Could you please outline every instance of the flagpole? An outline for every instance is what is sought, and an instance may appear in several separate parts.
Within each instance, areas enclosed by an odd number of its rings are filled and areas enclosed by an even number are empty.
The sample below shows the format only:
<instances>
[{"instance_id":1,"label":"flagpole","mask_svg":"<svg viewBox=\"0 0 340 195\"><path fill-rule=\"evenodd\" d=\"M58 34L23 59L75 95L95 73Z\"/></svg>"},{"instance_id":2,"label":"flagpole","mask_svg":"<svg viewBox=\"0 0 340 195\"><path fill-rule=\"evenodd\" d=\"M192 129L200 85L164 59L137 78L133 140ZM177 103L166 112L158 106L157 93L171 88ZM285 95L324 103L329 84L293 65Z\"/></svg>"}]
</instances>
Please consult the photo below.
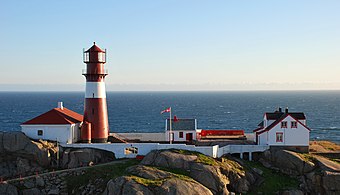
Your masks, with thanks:
<instances>
[{"instance_id":1,"label":"flagpole","mask_svg":"<svg viewBox=\"0 0 340 195\"><path fill-rule=\"evenodd\" d=\"M170 144L172 144L172 128L171 119L172 115L171 117L171 112L172 108L170 106L170 113L169 111L170 115L169 123L170 121L169 126L169 139L170 137L169 141L170 139Z\"/></svg>"}]
</instances>

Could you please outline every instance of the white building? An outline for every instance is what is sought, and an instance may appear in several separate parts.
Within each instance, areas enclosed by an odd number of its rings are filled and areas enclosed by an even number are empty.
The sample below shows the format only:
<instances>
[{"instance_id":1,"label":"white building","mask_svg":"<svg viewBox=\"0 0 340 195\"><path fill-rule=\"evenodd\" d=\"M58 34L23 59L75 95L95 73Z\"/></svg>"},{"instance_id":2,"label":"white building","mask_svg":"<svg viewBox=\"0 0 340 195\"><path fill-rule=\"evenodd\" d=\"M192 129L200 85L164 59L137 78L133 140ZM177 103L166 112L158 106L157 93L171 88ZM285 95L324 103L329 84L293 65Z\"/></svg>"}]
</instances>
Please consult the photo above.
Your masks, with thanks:
<instances>
[{"instance_id":1,"label":"white building","mask_svg":"<svg viewBox=\"0 0 340 195\"><path fill-rule=\"evenodd\" d=\"M306 118L304 113L290 112L289 113L287 108L284 113L280 107L279 110L272 113L265 113L264 116L263 121L259 124L259 128L254 130L256 144L260 145L279 146L293 149L301 151L305 151L308 150L310 129L306 125Z\"/></svg>"},{"instance_id":2,"label":"white building","mask_svg":"<svg viewBox=\"0 0 340 195\"><path fill-rule=\"evenodd\" d=\"M22 132L27 136L33 139L39 139L56 141L57 140L62 143L74 143L78 141L80 137L80 131L79 127L83 119L83 116L64 107L63 108L62 102L58 102L58 107L36 117L21 124Z\"/></svg>"},{"instance_id":3,"label":"white building","mask_svg":"<svg viewBox=\"0 0 340 195\"><path fill-rule=\"evenodd\" d=\"M172 141L177 142L190 142L197 139L197 123L196 119L177 119L175 116L175 118L171 120L171 127ZM169 119L166 120L165 128L166 132L165 135L166 141L169 141L170 130Z\"/></svg>"}]
</instances>

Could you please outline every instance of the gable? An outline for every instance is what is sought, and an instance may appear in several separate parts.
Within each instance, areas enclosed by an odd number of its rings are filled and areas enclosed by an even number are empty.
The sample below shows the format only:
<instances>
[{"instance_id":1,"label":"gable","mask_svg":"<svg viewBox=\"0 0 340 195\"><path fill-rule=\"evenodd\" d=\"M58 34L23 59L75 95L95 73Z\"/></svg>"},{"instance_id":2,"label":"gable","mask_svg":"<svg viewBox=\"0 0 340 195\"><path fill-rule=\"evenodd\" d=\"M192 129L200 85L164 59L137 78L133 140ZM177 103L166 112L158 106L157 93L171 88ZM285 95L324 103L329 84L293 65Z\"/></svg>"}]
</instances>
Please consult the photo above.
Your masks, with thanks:
<instances>
[{"instance_id":1,"label":"gable","mask_svg":"<svg viewBox=\"0 0 340 195\"><path fill-rule=\"evenodd\" d=\"M310 128L309 128L300 121L295 118L289 113L286 113L283 115L278 119L266 128L263 130L258 132L258 135L271 130L279 125L281 125L281 122L287 119L288 117L292 119L288 121L295 121L299 124L303 126L306 130L310 131Z\"/></svg>"}]
</instances>

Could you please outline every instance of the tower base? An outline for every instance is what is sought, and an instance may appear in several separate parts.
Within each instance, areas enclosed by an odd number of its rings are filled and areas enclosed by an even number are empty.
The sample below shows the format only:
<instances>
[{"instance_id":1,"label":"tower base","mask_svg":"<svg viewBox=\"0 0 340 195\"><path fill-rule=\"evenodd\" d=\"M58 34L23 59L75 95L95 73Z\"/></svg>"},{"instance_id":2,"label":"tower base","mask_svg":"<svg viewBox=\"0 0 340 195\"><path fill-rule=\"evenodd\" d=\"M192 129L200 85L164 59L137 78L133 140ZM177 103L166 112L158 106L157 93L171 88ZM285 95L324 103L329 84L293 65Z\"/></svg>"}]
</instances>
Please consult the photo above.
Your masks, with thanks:
<instances>
[{"instance_id":1,"label":"tower base","mask_svg":"<svg viewBox=\"0 0 340 195\"><path fill-rule=\"evenodd\" d=\"M98 139L91 139L91 143L107 143L107 138L100 138Z\"/></svg>"}]
</instances>

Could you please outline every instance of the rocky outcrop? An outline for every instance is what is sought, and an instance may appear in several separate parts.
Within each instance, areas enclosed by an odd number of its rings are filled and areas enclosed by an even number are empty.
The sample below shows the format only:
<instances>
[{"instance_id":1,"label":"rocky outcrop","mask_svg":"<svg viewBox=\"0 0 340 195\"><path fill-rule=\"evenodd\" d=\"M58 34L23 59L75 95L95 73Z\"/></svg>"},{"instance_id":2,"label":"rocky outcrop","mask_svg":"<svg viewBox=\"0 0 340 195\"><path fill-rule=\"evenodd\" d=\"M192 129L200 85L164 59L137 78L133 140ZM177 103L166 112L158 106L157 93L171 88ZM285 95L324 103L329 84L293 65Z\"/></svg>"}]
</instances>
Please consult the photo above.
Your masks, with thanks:
<instances>
[{"instance_id":1,"label":"rocky outcrop","mask_svg":"<svg viewBox=\"0 0 340 195\"><path fill-rule=\"evenodd\" d=\"M0 173L1 177L5 178L9 178L34 174L36 172L41 172L45 168L50 167L56 165L55 158L58 149L53 143L49 143L41 140L37 141L33 141L31 140L21 132L0 132Z\"/></svg>"},{"instance_id":2,"label":"rocky outcrop","mask_svg":"<svg viewBox=\"0 0 340 195\"><path fill-rule=\"evenodd\" d=\"M281 172L298 178L303 183L299 186L305 193L316 194L340 194L340 165L325 158L308 154L300 154L295 152L283 150L269 150L264 152L259 161L265 166L270 168L275 169Z\"/></svg>"},{"instance_id":3,"label":"rocky outcrop","mask_svg":"<svg viewBox=\"0 0 340 195\"><path fill-rule=\"evenodd\" d=\"M203 194L208 195L212 195L211 191L196 181L189 178L180 178L174 174L169 172L163 171L153 167L150 167L139 165L130 167L126 171L134 176L122 176L108 182L106 190L104 194L127 195L133 195L137 194L142 195L178 195L182 194L191 195L198 195Z\"/></svg>"},{"instance_id":4,"label":"rocky outcrop","mask_svg":"<svg viewBox=\"0 0 340 195\"><path fill-rule=\"evenodd\" d=\"M306 161L302 156L295 152L286 150L280 150L272 151L269 150L264 152L263 156L265 157L265 161L269 162L272 166L280 168L280 171L286 174L295 176L302 175L309 172L313 171L316 167L314 163L310 161Z\"/></svg>"},{"instance_id":5,"label":"rocky outcrop","mask_svg":"<svg viewBox=\"0 0 340 195\"><path fill-rule=\"evenodd\" d=\"M88 148L67 148L63 150L62 161L62 167L65 168L73 168L83 166L91 166L89 165L104 163L109 162L115 159L115 157L114 153L108 151L96 149Z\"/></svg>"},{"instance_id":6,"label":"rocky outcrop","mask_svg":"<svg viewBox=\"0 0 340 195\"><path fill-rule=\"evenodd\" d=\"M2 183L0 183L0 194L3 195L17 195L18 193L18 191L16 187L10 184Z\"/></svg>"},{"instance_id":7,"label":"rocky outcrop","mask_svg":"<svg viewBox=\"0 0 340 195\"><path fill-rule=\"evenodd\" d=\"M206 164L198 162L198 156L194 154L182 154L172 151L152 151L145 157L141 163L142 164L162 167L179 169L187 171L190 177L197 181L209 189L214 194L227 194L231 191L239 193L243 193L247 192L250 188L251 184L255 183L255 176L251 173L246 173L242 166L237 163L233 161L226 161L222 163L214 160L209 157L205 157L215 163L213 164Z\"/></svg>"}]
</instances>

